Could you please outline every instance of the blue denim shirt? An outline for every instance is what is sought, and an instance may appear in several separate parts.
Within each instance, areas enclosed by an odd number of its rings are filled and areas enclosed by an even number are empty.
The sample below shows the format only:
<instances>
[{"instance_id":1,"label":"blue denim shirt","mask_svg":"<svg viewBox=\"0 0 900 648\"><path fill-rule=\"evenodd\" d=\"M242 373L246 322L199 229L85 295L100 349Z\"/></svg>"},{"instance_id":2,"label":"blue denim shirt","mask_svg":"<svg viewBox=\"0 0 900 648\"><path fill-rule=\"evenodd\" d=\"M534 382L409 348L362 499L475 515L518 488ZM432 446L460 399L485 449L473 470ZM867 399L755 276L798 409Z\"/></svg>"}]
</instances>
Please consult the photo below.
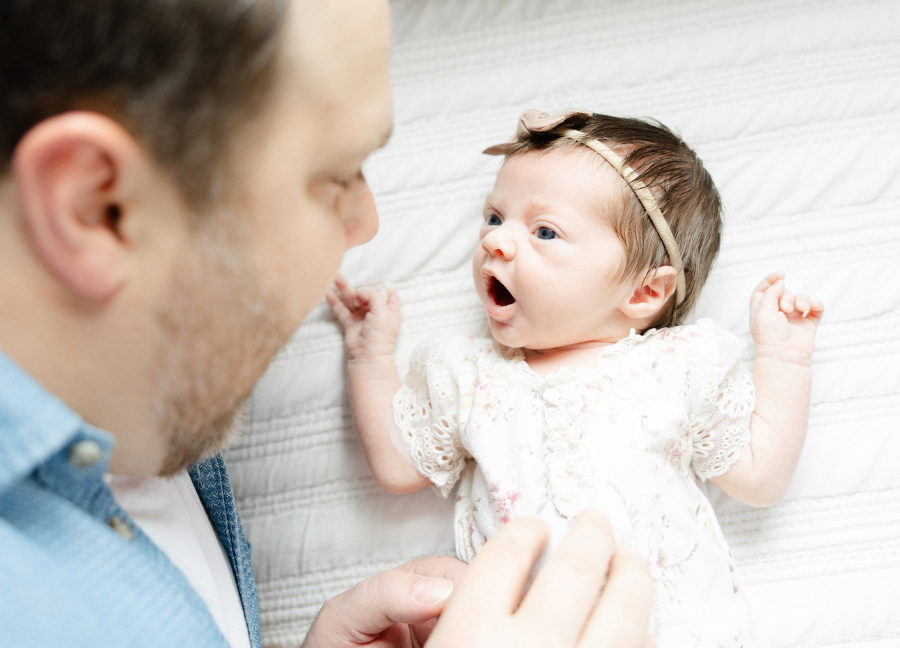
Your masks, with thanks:
<instances>
[{"instance_id":1,"label":"blue denim shirt","mask_svg":"<svg viewBox=\"0 0 900 648\"><path fill-rule=\"evenodd\" d=\"M118 506L103 480L114 440L110 434L91 426L0 352L0 646L45 648L51 646L84 647L223 647L228 645L203 602L181 573ZM258 598L251 571L249 546L243 535L224 461L218 456L199 463L189 473L233 566L253 648L260 647Z\"/></svg>"}]
</instances>

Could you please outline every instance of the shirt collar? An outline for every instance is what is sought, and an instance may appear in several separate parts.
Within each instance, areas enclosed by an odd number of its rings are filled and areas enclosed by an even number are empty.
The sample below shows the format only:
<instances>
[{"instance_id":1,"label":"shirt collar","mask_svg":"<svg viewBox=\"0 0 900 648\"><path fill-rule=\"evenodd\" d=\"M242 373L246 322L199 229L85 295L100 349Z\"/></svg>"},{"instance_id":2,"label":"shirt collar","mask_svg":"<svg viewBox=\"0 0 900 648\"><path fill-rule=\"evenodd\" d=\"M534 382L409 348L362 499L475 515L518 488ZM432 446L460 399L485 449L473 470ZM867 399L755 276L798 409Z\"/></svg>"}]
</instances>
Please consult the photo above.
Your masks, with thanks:
<instances>
[{"instance_id":1,"label":"shirt collar","mask_svg":"<svg viewBox=\"0 0 900 648\"><path fill-rule=\"evenodd\" d=\"M47 462L77 437L92 437L108 449L113 445L112 436L85 423L80 416L44 388L0 350L0 493Z\"/></svg>"}]
</instances>

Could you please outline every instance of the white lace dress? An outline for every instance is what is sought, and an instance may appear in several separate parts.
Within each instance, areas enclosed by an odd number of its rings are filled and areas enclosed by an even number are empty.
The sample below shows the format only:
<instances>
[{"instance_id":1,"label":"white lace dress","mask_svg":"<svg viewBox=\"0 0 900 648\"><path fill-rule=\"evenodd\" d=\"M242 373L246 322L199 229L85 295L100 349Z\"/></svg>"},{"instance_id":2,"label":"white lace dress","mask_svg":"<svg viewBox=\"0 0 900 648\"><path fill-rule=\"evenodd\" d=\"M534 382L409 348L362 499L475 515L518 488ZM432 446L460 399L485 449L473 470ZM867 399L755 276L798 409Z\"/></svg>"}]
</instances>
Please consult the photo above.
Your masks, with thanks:
<instances>
[{"instance_id":1,"label":"white lace dress","mask_svg":"<svg viewBox=\"0 0 900 648\"><path fill-rule=\"evenodd\" d=\"M656 585L651 624L661 648L741 646L745 611L731 556L710 504L696 483L726 473L749 440L749 422L755 400L751 375L739 364L743 343L709 319L694 324L631 335L599 353L596 367L575 370L563 369L543 378L529 368L520 350L505 347L490 339L444 337L421 344L411 358L410 374L394 399L397 444L446 497L458 482L455 518L457 554L466 561L511 517L530 513L544 517L553 529L550 549L562 538L572 518L586 505L598 506L611 517L618 542L635 548L647 559Z\"/></svg>"}]
</instances>

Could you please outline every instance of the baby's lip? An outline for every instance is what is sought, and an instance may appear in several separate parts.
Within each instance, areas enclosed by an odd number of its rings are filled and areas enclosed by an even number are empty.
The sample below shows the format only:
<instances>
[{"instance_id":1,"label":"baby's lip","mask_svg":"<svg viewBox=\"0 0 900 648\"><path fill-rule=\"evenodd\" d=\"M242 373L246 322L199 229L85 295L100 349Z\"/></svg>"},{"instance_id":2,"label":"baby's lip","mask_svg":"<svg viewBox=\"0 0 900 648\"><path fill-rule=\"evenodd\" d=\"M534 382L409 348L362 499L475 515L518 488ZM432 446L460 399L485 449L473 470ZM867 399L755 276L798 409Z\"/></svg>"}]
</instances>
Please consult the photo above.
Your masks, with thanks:
<instances>
[{"instance_id":1,"label":"baby's lip","mask_svg":"<svg viewBox=\"0 0 900 648\"><path fill-rule=\"evenodd\" d=\"M496 319L506 319L511 316L511 312L515 306L516 300L510 291L502 281L489 270L483 270L482 275L485 286L487 298L487 302L486 306L489 317Z\"/></svg>"}]
</instances>

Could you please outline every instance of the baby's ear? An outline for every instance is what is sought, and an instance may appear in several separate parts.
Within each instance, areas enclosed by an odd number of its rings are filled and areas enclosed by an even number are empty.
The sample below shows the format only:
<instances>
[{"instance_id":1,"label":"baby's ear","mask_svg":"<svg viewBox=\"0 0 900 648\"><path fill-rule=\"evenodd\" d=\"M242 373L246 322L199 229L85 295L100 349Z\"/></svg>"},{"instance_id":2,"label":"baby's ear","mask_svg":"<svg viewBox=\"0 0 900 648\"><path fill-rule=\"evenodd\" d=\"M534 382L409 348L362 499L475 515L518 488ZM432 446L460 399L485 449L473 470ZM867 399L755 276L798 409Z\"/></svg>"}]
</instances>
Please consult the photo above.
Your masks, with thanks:
<instances>
[{"instance_id":1,"label":"baby's ear","mask_svg":"<svg viewBox=\"0 0 900 648\"><path fill-rule=\"evenodd\" d=\"M652 320L663 308L668 301L675 294L677 272L673 266L662 266L651 270L636 280L630 298L619 308L628 318L636 320Z\"/></svg>"}]
</instances>

